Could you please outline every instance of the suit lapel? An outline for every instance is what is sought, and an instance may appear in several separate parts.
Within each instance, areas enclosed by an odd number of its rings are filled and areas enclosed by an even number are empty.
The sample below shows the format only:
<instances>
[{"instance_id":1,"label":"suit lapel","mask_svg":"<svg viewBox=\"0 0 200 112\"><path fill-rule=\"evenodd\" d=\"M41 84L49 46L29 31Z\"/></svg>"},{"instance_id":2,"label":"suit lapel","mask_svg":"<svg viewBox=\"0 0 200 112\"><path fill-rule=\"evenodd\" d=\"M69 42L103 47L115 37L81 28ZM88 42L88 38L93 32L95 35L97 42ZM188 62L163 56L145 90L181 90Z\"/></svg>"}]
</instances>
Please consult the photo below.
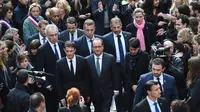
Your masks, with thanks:
<instances>
[{"instance_id":1,"label":"suit lapel","mask_svg":"<svg viewBox=\"0 0 200 112\"><path fill-rule=\"evenodd\" d=\"M164 107L160 99L158 97L157 101L158 99L158 103L161 110L161 112L165 112L164 108L162 107Z\"/></svg>"},{"instance_id":2,"label":"suit lapel","mask_svg":"<svg viewBox=\"0 0 200 112\"><path fill-rule=\"evenodd\" d=\"M108 65L108 61L104 53L103 52L102 61L102 67L100 76L102 76L103 75L106 68L106 65Z\"/></svg>"},{"instance_id":3,"label":"suit lapel","mask_svg":"<svg viewBox=\"0 0 200 112\"><path fill-rule=\"evenodd\" d=\"M65 58L64 57L65 62L64 60L64 67L65 65L69 72L70 70L70 69L68 65L67 59Z\"/></svg>"},{"instance_id":4,"label":"suit lapel","mask_svg":"<svg viewBox=\"0 0 200 112\"><path fill-rule=\"evenodd\" d=\"M126 52L128 52L128 47L129 39L127 37L127 33L126 35L123 31L122 33L125 41L125 44Z\"/></svg>"},{"instance_id":5,"label":"suit lapel","mask_svg":"<svg viewBox=\"0 0 200 112\"><path fill-rule=\"evenodd\" d=\"M86 48L87 53L85 54L90 54L89 47L88 49L87 39L85 35L84 37L83 40L84 38L83 42L83 46L86 46L82 48Z\"/></svg>"},{"instance_id":6,"label":"suit lapel","mask_svg":"<svg viewBox=\"0 0 200 112\"><path fill-rule=\"evenodd\" d=\"M163 87L164 91L163 89L163 94L165 97L165 89L164 88L167 88L167 81L165 76L163 72Z\"/></svg>"},{"instance_id":7,"label":"suit lapel","mask_svg":"<svg viewBox=\"0 0 200 112\"><path fill-rule=\"evenodd\" d=\"M51 55L56 59L54 60L57 60L56 56L52 48L51 47L49 42L44 43L48 45L46 45L48 51L49 49L49 52L47 53L51 53ZM49 55L50 55L50 54L49 54Z\"/></svg>"},{"instance_id":8,"label":"suit lapel","mask_svg":"<svg viewBox=\"0 0 200 112\"><path fill-rule=\"evenodd\" d=\"M146 98L145 97L144 105L146 106L143 106L147 109L146 110L145 112L151 112L150 106Z\"/></svg>"},{"instance_id":9,"label":"suit lapel","mask_svg":"<svg viewBox=\"0 0 200 112\"><path fill-rule=\"evenodd\" d=\"M110 41L113 49L111 50L115 51L116 47L115 47L114 34L113 33L109 34L111 35L111 37L109 41ZM114 53L114 58L116 56L116 52L112 52Z\"/></svg>"}]
</instances>

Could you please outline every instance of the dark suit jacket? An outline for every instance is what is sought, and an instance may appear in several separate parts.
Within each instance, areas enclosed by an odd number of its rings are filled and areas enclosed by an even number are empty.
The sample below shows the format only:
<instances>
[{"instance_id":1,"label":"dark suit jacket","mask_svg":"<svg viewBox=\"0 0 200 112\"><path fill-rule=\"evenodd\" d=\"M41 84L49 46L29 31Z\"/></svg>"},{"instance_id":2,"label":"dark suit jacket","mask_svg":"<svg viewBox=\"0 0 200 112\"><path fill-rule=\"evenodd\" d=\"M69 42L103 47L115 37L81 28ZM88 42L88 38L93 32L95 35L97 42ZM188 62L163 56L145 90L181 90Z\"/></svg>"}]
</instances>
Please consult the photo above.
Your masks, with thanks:
<instances>
[{"instance_id":1,"label":"dark suit jacket","mask_svg":"<svg viewBox=\"0 0 200 112\"><path fill-rule=\"evenodd\" d=\"M87 40L85 35L82 36L75 41L76 49L76 54L80 55L84 57L91 55L90 54L90 52L88 47ZM102 38L102 37L98 35L94 35L95 38Z\"/></svg>"},{"instance_id":2,"label":"dark suit jacket","mask_svg":"<svg viewBox=\"0 0 200 112\"><path fill-rule=\"evenodd\" d=\"M147 100L147 98L144 99L139 103L135 106L135 108L133 112L151 112L151 110L149 104ZM158 98L157 100L160 108L161 110L161 112L169 112L169 105L166 99L164 98Z\"/></svg>"},{"instance_id":3,"label":"dark suit jacket","mask_svg":"<svg viewBox=\"0 0 200 112\"><path fill-rule=\"evenodd\" d=\"M145 41L146 47L146 51L149 52L152 44L153 43L155 42L155 32L152 24L148 22L145 22L145 25L143 30ZM131 23L126 26L126 31L131 33L132 35L132 37L136 37L137 33L137 29L133 23Z\"/></svg>"},{"instance_id":4,"label":"dark suit jacket","mask_svg":"<svg viewBox=\"0 0 200 112\"><path fill-rule=\"evenodd\" d=\"M104 34L104 9L103 11L99 11L98 7L98 3L103 1L101 0L92 0L92 11L93 19L95 23L96 28L95 33L95 34L102 35ZM117 6L119 8L118 1L119 0L106 0L108 1L107 8L108 12L108 16L109 20L119 13L119 9L118 8L117 10L118 11L113 11L113 5L116 4Z\"/></svg>"},{"instance_id":5,"label":"dark suit jacket","mask_svg":"<svg viewBox=\"0 0 200 112\"><path fill-rule=\"evenodd\" d=\"M65 96L67 92L67 90L73 87L75 87L79 89L81 93L82 96L89 96L89 77L87 68L87 64L86 59L80 56L76 55L76 70L75 75L71 73L71 72L68 65L66 57L64 57L61 59L57 61L56 66L56 79L57 89L59 94L59 98L61 99L65 98Z\"/></svg>"},{"instance_id":6,"label":"dark suit jacket","mask_svg":"<svg viewBox=\"0 0 200 112\"><path fill-rule=\"evenodd\" d=\"M64 107L59 109L59 112L89 112L87 107L85 106L73 105L75 106L71 106L68 108L69 107Z\"/></svg>"},{"instance_id":7,"label":"dark suit jacket","mask_svg":"<svg viewBox=\"0 0 200 112\"><path fill-rule=\"evenodd\" d=\"M187 103L190 109L190 112L200 112L200 98L199 100L200 88L199 90L200 86L200 77L197 77L193 82L193 83L189 88L189 100L188 98Z\"/></svg>"},{"instance_id":8,"label":"dark suit jacket","mask_svg":"<svg viewBox=\"0 0 200 112\"><path fill-rule=\"evenodd\" d=\"M112 54L116 59L116 51L115 47L114 36L113 32L111 32L109 33L103 36L105 37L103 38L104 44L104 52L106 52L110 54ZM125 42L126 52L130 51L129 50L129 46L128 45L129 41L131 38L131 33L127 32L122 31L124 32L122 32Z\"/></svg>"},{"instance_id":9,"label":"dark suit jacket","mask_svg":"<svg viewBox=\"0 0 200 112\"><path fill-rule=\"evenodd\" d=\"M59 40L60 40L64 42L68 41L69 39L70 41L69 31L67 30L65 30L61 32L59 36ZM77 29L77 35L78 37L77 38L81 37L83 34L84 36L84 34L83 30L79 29Z\"/></svg>"},{"instance_id":10,"label":"dark suit jacket","mask_svg":"<svg viewBox=\"0 0 200 112\"><path fill-rule=\"evenodd\" d=\"M148 72L149 63L148 54L145 52L140 50L136 55L131 54L133 53L128 52L125 57L125 75L127 83L129 88L132 88L133 85L137 85L137 83L139 79L140 75L144 74Z\"/></svg>"},{"instance_id":11,"label":"dark suit jacket","mask_svg":"<svg viewBox=\"0 0 200 112\"><path fill-rule=\"evenodd\" d=\"M176 85L176 81L175 81L174 77L170 76L171 75L165 74L163 72L163 83L164 93L163 93L165 98L171 103L171 101L172 101L178 98L178 94ZM146 95L143 88L144 88L145 83L150 80L153 80L153 75L150 71L149 73L144 74L140 76L140 80L139 80L135 95L134 104L135 105L141 101L142 99L146 97Z\"/></svg>"},{"instance_id":12,"label":"dark suit jacket","mask_svg":"<svg viewBox=\"0 0 200 112\"><path fill-rule=\"evenodd\" d=\"M29 38L28 39L26 47L26 50L29 50L29 46L32 40L37 39L39 39L39 33L37 33L35 34Z\"/></svg>"},{"instance_id":13,"label":"dark suit jacket","mask_svg":"<svg viewBox=\"0 0 200 112\"><path fill-rule=\"evenodd\" d=\"M43 68L47 74L48 73L55 75L56 67L56 63L57 59L56 56L53 51L49 43L50 42L47 42L41 46L38 51L38 54L36 60L36 70L41 71L43 71ZM64 57L65 55L63 48L64 48L64 44L62 42L58 41L58 44L60 49L61 57ZM55 77L53 76L46 76L47 80L48 82L49 80L49 83L55 87Z\"/></svg>"},{"instance_id":14,"label":"dark suit jacket","mask_svg":"<svg viewBox=\"0 0 200 112\"><path fill-rule=\"evenodd\" d=\"M95 63L94 54L91 55L86 58L87 60L89 72L91 79L91 96L92 100L98 100L102 98L102 96L104 100L112 98L113 92L115 90L119 90L119 75L116 71L115 66L115 60L113 56L109 54L105 53L103 53L102 60L102 68L100 76L98 76L96 69Z\"/></svg>"}]
</instances>

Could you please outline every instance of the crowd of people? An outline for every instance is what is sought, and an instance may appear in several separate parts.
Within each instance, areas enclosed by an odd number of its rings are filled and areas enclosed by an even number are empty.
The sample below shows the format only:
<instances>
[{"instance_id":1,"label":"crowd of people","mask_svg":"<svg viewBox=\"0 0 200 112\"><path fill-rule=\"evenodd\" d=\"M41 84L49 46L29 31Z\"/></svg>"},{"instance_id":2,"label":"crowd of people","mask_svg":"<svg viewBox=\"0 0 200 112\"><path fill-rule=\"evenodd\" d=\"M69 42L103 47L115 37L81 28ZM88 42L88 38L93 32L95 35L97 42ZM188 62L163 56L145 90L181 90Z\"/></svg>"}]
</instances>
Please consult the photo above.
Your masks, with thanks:
<instances>
[{"instance_id":1,"label":"crowd of people","mask_svg":"<svg viewBox=\"0 0 200 112\"><path fill-rule=\"evenodd\" d=\"M111 104L115 103L117 112L200 112L200 99L197 98L200 93L200 26L200 2L197 0L0 0L0 112L44 112L42 111L51 112L91 112L90 106L93 104L95 112L109 112L111 108Z\"/></svg>"}]
</instances>

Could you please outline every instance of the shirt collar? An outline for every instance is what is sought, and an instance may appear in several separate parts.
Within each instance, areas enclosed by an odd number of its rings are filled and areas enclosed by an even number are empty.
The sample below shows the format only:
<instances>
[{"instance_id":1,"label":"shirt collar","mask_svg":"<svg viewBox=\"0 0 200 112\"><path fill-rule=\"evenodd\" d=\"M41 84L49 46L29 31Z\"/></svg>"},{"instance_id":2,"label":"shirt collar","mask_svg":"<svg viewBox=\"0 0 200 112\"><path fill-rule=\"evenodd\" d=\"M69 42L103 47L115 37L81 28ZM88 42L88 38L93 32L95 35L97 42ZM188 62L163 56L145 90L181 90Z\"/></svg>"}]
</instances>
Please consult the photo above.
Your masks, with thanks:
<instances>
[{"instance_id":1,"label":"shirt collar","mask_svg":"<svg viewBox=\"0 0 200 112\"><path fill-rule=\"evenodd\" d=\"M163 73L159 76L160 82L162 85L163 83ZM158 77L153 76L154 80L157 80Z\"/></svg>"},{"instance_id":2,"label":"shirt collar","mask_svg":"<svg viewBox=\"0 0 200 112\"><path fill-rule=\"evenodd\" d=\"M54 48L54 45L58 46L58 45L57 41L55 44L51 43L48 39L48 41L51 47L52 45Z\"/></svg>"},{"instance_id":3,"label":"shirt collar","mask_svg":"<svg viewBox=\"0 0 200 112\"><path fill-rule=\"evenodd\" d=\"M155 105L153 104L156 102L157 103L158 103L156 98L156 100L154 103L154 101L152 101L148 96L146 97L148 102L150 106L150 107Z\"/></svg>"},{"instance_id":4,"label":"shirt collar","mask_svg":"<svg viewBox=\"0 0 200 112\"><path fill-rule=\"evenodd\" d=\"M70 62L72 60L74 63L76 59L75 57L76 57L74 53L74 57L71 59L70 59L66 56L67 61Z\"/></svg>"},{"instance_id":5,"label":"shirt collar","mask_svg":"<svg viewBox=\"0 0 200 112\"><path fill-rule=\"evenodd\" d=\"M118 34L122 36L123 36L122 31ZM117 37L117 33L116 35L113 31L114 36Z\"/></svg>"},{"instance_id":6,"label":"shirt collar","mask_svg":"<svg viewBox=\"0 0 200 112\"><path fill-rule=\"evenodd\" d=\"M86 35L86 38L87 42L94 39L95 37L93 35L92 39L89 39Z\"/></svg>"},{"instance_id":7,"label":"shirt collar","mask_svg":"<svg viewBox=\"0 0 200 112\"><path fill-rule=\"evenodd\" d=\"M97 58L102 59L103 53L101 55L97 57L94 53L94 58L96 59Z\"/></svg>"}]
</instances>

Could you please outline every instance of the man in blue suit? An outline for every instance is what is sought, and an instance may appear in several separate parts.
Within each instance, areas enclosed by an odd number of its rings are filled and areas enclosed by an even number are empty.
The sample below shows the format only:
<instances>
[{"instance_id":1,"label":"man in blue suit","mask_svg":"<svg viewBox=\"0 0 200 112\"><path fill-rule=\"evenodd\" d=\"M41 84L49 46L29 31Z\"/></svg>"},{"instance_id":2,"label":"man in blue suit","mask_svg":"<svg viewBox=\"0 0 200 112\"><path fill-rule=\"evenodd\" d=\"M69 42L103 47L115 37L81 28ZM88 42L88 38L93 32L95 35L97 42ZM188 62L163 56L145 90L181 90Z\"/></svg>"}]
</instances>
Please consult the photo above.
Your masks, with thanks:
<instances>
[{"instance_id":1,"label":"man in blue suit","mask_svg":"<svg viewBox=\"0 0 200 112\"><path fill-rule=\"evenodd\" d=\"M169 103L174 100L178 98L178 94L176 84L174 77L171 76L167 74L163 73L164 69L164 60L160 58L155 58L152 62L152 72L147 73L140 76L140 80L139 80L135 95L134 104L134 106L140 102L141 100L145 98L147 94L144 91L144 86L147 81L151 80L158 81L159 84L161 89L161 96L166 98L167 99Z\"/></svg>"},{"instance_id":2,"label":"man in blue suit","mask_svg":"<svg viewBox=\"0 0 200 112\"><path fill-rule=\"evenodd\" d=\"M115 97L117 110L118 112L123 111L123 104L126 105L123 101L122 103L122 84L126 90L127 86L125 85L124 70L124 58L126 54L129 50L129 46L128 45L129 41L131 38L131 33L122 31L122 24L121 20L117 17L115 17L111 19L110 24L110 25L112 32L109 33L105 35L104 36L103 40L105 44L104 47L105 49L103 50L107 53L112 54L115 58L116 65L117 69L116 70L119 74L120 72L120 89L119 94L116 98Z\"/></svg>"}]
</instances>

